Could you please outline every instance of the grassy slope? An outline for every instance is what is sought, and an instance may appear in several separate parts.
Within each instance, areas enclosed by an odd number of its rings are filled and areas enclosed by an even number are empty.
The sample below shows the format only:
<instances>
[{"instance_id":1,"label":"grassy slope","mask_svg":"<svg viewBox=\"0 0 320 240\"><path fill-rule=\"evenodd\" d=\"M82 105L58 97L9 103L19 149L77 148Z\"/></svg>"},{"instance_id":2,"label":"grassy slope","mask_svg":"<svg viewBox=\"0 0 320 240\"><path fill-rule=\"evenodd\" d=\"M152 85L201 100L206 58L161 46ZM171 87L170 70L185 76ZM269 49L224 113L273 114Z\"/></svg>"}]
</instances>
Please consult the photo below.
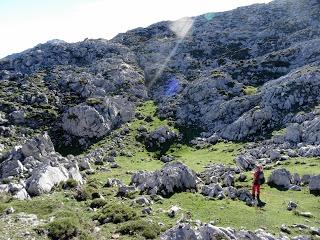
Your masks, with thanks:
<instances>
[{"instance_id":1,"label":"grassy slope","mask_svg":"<svg viewBox=\"0 0 320 240\"><path fill-rule=\"evenodd\" d=\"M284 192L264 185L262 189L262 198L267 204L263 209L248 207L242 202L229 200L209 200L199 194L185 193L179 193L152 206L154 214L145 218L153 221L164 223L166 228L172 226L180 216L173 219L169 218L165 213L173 204L182 207L182 213L191 212L192 218L207 222L214 221L220 226L229 226L239 228L243 227L252 230L263 227L274 233L279 232L279 226L284 223L289 225L297 223L303 223L313 226L319 225L320 219L320 198L309 194L305 188L300 192L286 191ZM153 157L153 153L148 153L143 146L135 141L136 129L142 124L148 128L153 129L160 125L169 123L166 121L162 121L155 117L153 123L147 123L142 120L136 120L129 124L130 133L125 140L126 150L135 154L132 158L120 156L116 158L121 168L106 172L98 172L88 178L88 182L95 182L101 194L109 201L120 201L115 196L117 188L108 189L102 186L108 177L116 177L129 184L131 175L126 172L141 170L156 170L162 167L163 163ZM94 225L90 218L95 214L87 209L91 201L78 202L72 198L72 191L60 191L34 198L29 201L6 200L0 198L0 212L7 207L12 206L19 212L36 213L40 218L47 219L51 216L59 217L62 211L75 211L84 222L88 230L93 229ZM241 148L242 144L228 143L218 143L211 148L196 150L189 146L184 145L181 147L173 146L169 153L196 171L202 171L204 166L210 163L216 163L233 164L234 157ZM320 162L318 158L302 159L291 159L283 166L292 172L320 174ZM286 210L286 206L289 200L297 201L300 211L311 211L315 217L310 219L306 219ZM101 231L93 234L96 239L110 239L119 225L109 224L104 224ZM155 108L152 102L148 102L139 109L144 115L155 115ZM110 137L106 137L91 148L95 148L110 142ZM133 236L123 236L119 239L144 239L139 235ZM251 174L247 173L249 180L240 185L250 187L251 181ZM0 222L0 234L6 231L4 223ZM130 205L131 199L124 199L123 201ZM267 178L271 171L265 171ZM142 207L137 207L137 211L141 211Z\"/></svg>"}]
</instances>

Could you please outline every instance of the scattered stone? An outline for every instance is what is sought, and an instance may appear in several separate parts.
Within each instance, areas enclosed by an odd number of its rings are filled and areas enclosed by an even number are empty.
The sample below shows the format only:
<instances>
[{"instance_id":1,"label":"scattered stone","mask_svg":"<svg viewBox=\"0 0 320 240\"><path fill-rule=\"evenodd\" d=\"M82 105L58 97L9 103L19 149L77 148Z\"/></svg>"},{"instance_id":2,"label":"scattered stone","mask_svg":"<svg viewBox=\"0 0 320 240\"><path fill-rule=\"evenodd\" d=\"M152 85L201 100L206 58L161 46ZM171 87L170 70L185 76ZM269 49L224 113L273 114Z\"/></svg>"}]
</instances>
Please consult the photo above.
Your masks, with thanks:
<instances>
[{"instance_id":1,"label":"scattered stone","mask_svg":"<svg viewBox=\"0 0 320 240\"><path fill-rule=\"evenodd\" d=\"M128 197L133 194L138 192L138 189L134 186L130 186L120 185L118 188L117 196L122 197Z\"/></svg>"},{"instance_id":2,"label":"scattered stone","mask_svg":"<svg viewBox=\"0 0 320 240\"><path fill-rule=\"evenodd\" d=\"M241 182L245 182L247 178L247 176L245 174L241 173L238 178L239 181Z\"/></svg>"},{"instance_id":3,"label":"scattered stone","mask_svg":"<svg viewBox=\"0 0 320 240\"><path fill-rule=\"evenodd\" d=\"M144 196L140 196L136 198L132 201L132 205L136 205L147 206L151 205L153 203L146 197Z\"/></svg>"},{"instance_id":4,"label":"scattered stone","mask_svg":"<svg viewBox=\"0 0 320 240\"><path fill-rule=\"evenodd\" d=\"M151 207L147 207L142 209L142 214L149 215L152 213L152 208Z\"/></svg>"},{"instance_id":5,"label":"scattered stone","mask_svg":"<svg viewBox=\"0 0 320 240\"><path fill-rule=\"evenodd\" d=\"M104 183L104 187L112 187L116 186L118 187L124 185L121 180L113 178L108 178L105 184Z\"/></svg>"},{"instance_id":6,"label":"scattered stone","mask_svg":"<svg viewBox=\"0 0 320 240\"><path fill-rule=\"evenodd\" d=\"M120 166L115 162L111 162L110 164L110 168L120 168Z\"/></svg>"},{"instance_id":7,"label":"scattered stone","mask_svg":"<svg viewBox=\"0 0 320 240\"><path fill-rule=\"evenodd\" d=\"M292 210L296 209L298 206L295 202L291 201L289 201L287 208L287 210L291 211Z\"/></svg>"},{"instance_id":8,"label":"scattered stone","mask_svg":"<svg viewBox=\"0 0 320 240\"><path fill-rule=\"evenodd\" d=\"M319 228L315 227L311 227L310 229L310 233L313 235L315 235L320 236L320 228L318 227Z\"/></svg>"},{"instance_id":9,"label":"scattered stone","mask_svg":"<svg viewBox=\"0 0 320 240\"><path fill-rule=\"evenodd\" d=\"M320 195L320 175L316 175L318 176L313 176L310 178L309 187L310 193L311 193L315 195Z\"/></svg>"},{"instance_id":10,"label":"scattered stone","mask_svg":"<svg viewBox=\"0 0 320 240\"><path fill-rule=\"evenodd\" d=\"M161 156L160 159L160 161L165 162L163 163L167 163L170 162L174 160L173 157L165 155L166 156Z\"/></svg>"},{"instance_id":11,"label":"scattered stone","mask_svg":"<svg viewBox=\"0 0 320 240\"><path fill-rule=\"evenodd\" d=\"M299 215L304 217L311 218L313 217L312 213L310 212L299 212Z\"/></svg>"},{"instance_id":12,"label":"scattered stone","mask_svg":"<svg viewBox=\"0 0 320 240\"><path fill-rule=\"evenodd\" d=\"M12 207L10 207L6 209L5 208L4 213L8 215L14 213L15 211L16 210Z\"/></svg>"},{"instance_id":13,"label":"scattered stone","mask_svg":"<svg viewBox=\"0 0 320 240\"><path fill-rule=\"evenodd\" d=\"M282 224L280 228L281 231L288 234L291 234L291 230L284 224Z\"/></svg>"},{"instance_id":14,"label":"scattered stone","mask_svg":"<svg viewBox=\"0 0 320 240\"><path fill-rule=\"evenodd\" d=\"M81 158L78 160L79 168L81 171L91 169L91 167L90 162L88 158Z\"/></svg>"},{"instance_id":15,"label":"scattered stone","mask_svg":"<svg viewBox=\"0 0 320 240\"><path fill-rule=\"evenodd\" d=\"M168 210L167 214L169 217L174 218L181 209L181 208L177 206L173 206Z\"/></svg>"}]
</instances>

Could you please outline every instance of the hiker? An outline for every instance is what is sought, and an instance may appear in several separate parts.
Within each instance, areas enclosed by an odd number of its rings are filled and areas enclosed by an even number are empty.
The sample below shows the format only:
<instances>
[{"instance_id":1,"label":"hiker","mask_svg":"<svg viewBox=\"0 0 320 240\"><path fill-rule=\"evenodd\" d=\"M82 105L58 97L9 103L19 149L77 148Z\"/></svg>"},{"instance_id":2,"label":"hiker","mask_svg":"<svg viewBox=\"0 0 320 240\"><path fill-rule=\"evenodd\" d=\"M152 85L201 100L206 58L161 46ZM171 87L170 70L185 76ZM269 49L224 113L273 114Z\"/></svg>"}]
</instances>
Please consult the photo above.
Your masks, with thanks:
<instances>
[{"instance_id":1,"label":"hiker","mask_svg":"<svg viewBox=\"0 0 320 240\"><path fill-rule=\"evenodd\" d=\"M257 165L254 172L253 180L252 191L252 195L253 199L256 199L257 197L258 204L262 204L263 203L260 199L260 187L263 183L264 185L265 180L263 171L263 167L261 165Z\"/></svg>"}]
</instances>

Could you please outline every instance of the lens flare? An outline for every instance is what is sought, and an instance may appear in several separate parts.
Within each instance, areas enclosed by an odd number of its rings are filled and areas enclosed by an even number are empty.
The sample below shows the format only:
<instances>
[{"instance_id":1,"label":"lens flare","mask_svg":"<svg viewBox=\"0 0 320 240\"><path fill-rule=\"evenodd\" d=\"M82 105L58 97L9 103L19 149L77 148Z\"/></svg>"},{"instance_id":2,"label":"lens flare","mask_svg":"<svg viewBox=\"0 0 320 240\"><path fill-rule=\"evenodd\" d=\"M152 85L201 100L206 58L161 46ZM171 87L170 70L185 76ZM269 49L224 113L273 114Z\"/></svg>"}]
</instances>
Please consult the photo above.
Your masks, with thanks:
<instances>
[{"instance_id":1,"label":"lens flare","mask_svg":"<svg viewBox=\"0 0 320 240\"><path fill-rule=\"evenodd\" d=\"M169 62L175 54L178 48L183 41L184 41L185 37L191 34L194 21L192 18L183 18L178 20L171 23L170 28L176 35L178 39L175 45L169 54L159 68L150 83L151 87L157 79L161 76L164 70L167 66Z\"/></svg>"},{"instance_id":2,"label":"lens flare","mask_svg":"<svg viewBox=\"0 0 320 240\"><path fill-rule=\"evenodd\" d=\"M175 95L180 89L180 85L178 80L174 78L173 78L169 80L165 88L165 96L170 97Z\"/></svg>"},{"instance_id":3,"label":"lens flare","mask_svg":"<svg viewBox=\"0 0 320 240\"><path fill-rule=\"evenodd\" d=\"M172 22L172 23L170 26L171 31L172 31L180 38L185 38L186 35L189 34L191 29L193 25L193 19L191 18L185 17L187 18L182 18L176 21Z\"/></svg>"},{"instance_id":4,"label":"lens flare","mask_svg":"<svg viewBox=\"0 0 320 240\"><path fill-rule=\"evenodd\" d=\"M215 17L215 13L211 12L212 13L207 13L203 16L207 19L206 20L210 21Z\"/></svg>"}]
</instances>

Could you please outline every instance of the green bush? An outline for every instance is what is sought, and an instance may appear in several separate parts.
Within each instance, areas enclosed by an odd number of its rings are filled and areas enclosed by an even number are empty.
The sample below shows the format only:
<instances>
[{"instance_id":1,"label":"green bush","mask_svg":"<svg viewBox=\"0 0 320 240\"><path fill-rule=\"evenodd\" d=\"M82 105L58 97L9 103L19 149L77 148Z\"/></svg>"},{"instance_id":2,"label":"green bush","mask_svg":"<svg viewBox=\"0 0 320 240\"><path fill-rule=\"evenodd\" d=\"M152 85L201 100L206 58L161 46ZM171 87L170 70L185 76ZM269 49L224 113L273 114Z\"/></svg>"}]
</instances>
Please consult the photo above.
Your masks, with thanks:
<instances>
[{"instance_id":1,"label":"green bush","mask_svg":"<svg viewBox=\"0 0 320 240\"><path fill-rule=\"evenodd\" d=\"M257 93L258 92L258 88L253 86L246 86L242 89L245 95L253 95Z\"/></svg>"},{"instance_id":2,"label":"green bush","mask_svg":"<svg viewBox=\"0 0 320 240\"><path fill-rule=\"evenodd\" d=\"M87 104L91 106L98 105L103 103L103 99L99 98L88 98L86 101Z\"/></svg>"},{"instance_id":3,"label":"green bush","mask_svg":"<svg viewBox=\"0 0 320 240\"><path fill-rule=\"evenodd\" d=\"M56 240L66 240L71 239L80 235L80 225L78 221L73 218L69 217L65 217L65 218L58 219L52 222L47 225L48 233L48 235L51 239Z\"/></svg>"},{"instance_id":4,"label":"green bush","mask_svg":"<svg viewBox=\"0 0 320 240\"><path fill-rule=\"evenodd\" d=\"M140 234L141 235L147 239L154 239L161 233L161 229L159 225L158 224L143 220L139 220L137 221L130 221L122 224L118 230L121 234L128 235Z\"/></svg>"},{"instance_id":5,"label":"green bush","mask_svg":"<svg viewBox=\"0 0 320 240\"><path fill-rule=\"evenodd\" d=\"M115 224L137 219L137 212L132 208L121 203L121 204L112 203L102 208L99 214L94 217L94 220L97 220L102 224L110 222L115 223Z\"/></svg>"},{"instance_id":6,"label":"green bush","mask_svg":"<svg viewBox=\"0 0 320 240\"><path fill-rule=\"evenodd\" d=\"M63 188L66 189L72 189L78 186L80 184L74 179L68 179L65 183L64 181Z\"/></svg>"},{"instance_id":7,"label":"green bush","mask_svg":"<svg viewBox=\"0 0 320 240\"><path fill-rule=\"evenodd\" d=\"M9 184L10 183L10 179L5 178L3 179L2 180L2 184Z\"/></svg>"},{"instance_id":8,"label":"green bush","mask_svg":"<svg viewBox=\"0 0 320 240\"><path fill-rule=\"evenodd\" d=\"M78 201L84 201L92 199L92 189L91 189L87 187L84 187L78 190L77 191L74 195L74 198Z\"/></svg>"},{"instance_id":9,"label":"green bush","mask_svg":"<svg viewBox=\"0 0 320 240\"><path fill-rule=\"evenodd\" d=\"M98 198L97 199L93 199L93 200L90 205L91 208L100 208L106 205L107 203L108 202L104 199Z\"/></svg>"}]
</instances>

